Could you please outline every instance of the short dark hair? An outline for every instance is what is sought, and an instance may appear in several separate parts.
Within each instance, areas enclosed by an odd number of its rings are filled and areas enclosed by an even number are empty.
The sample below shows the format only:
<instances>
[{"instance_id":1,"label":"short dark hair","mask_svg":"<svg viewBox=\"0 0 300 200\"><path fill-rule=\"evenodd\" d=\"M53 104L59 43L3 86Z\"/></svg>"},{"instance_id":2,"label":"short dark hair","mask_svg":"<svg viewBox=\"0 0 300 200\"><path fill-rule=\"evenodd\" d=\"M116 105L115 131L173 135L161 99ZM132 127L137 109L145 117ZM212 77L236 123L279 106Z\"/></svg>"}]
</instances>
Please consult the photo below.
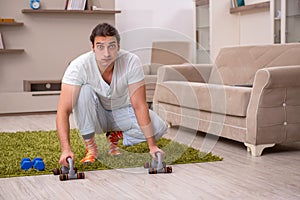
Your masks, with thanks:
<instances>
[{"instance_id":1,"label":"short dark hair","mask_svg":"<svg viewBox=\"0 0 300 200\"><path fill-rule=\"evenodd\" d=\"M117 40L118 44L120 44L120 36L118 30L113 26L107 23L100 23L102 24L98 24L93 30L90 36L90 40L92 43L92 45L94 45L94 41L96 36L105 36L103 37L110 36L115 36Z\"/></svg>"}]
</instances>

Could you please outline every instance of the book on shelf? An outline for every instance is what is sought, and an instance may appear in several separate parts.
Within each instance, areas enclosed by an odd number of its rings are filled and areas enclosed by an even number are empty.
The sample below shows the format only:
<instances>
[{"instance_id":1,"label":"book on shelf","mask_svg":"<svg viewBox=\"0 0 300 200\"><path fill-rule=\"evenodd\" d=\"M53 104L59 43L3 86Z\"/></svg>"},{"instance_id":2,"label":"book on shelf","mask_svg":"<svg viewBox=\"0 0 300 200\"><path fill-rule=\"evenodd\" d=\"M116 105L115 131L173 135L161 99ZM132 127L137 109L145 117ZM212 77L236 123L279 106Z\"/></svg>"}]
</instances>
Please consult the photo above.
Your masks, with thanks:
<instances>
[{"instance_id":1,"label":"book on shelf","mask_svg":"<svg viewBox=\"0 0 300 200\"><path fill-rule=\"evenodd\" d=\"M86 5L87 1L88 0L66 0L66 2L65 9L68 10L85 10Z\"/></svg>"},{"instance_id":2,"label":"book on shelf","mask_svg":"<svg viewBox=\"0 0 300 200\"><path fill-rule=\"evenodd\" d=\"M232 8L234 8L238 7L237 4L237 0L231 0Z\"/></svg>"},{"instance_id":3,"label":"book on shelf","mask_svg":"<svg viewBox=\"0 0 300 200\"><path fill-rule=\"evenodd\" d=\"M232 6L232 8L241 7L239 6L244 6L245 4L244 0L231 0Z\"/></svg>"},{"instance_id":4,"label":"book on shelf","mask_svg":"<svg viewBox=\"0 0 300 200\"><path fill-rule=\"evenodd\" d=\"M92 0L86 0L86 5L85 10L92 10Z\"/></svg>"},{"instance_id":5,"label":"book on shelf","mask_svg":"<svg viewBox=\"0 0 300 200\"><path fill-rule=\"evenodd\" d=\"M12 18L0 18L0 22L9 23L13 23L16 21Z\"/></svg>"},{"instance_id":6,"label":"book on shelf","mask_svg":"<svg viewBox=\"0 0 300 200\"><path fill-rule=\"evenodd\" d=\"M65 4L65 8L63 9L67 10L68 8L68 6L69 0L66 0Z\"/></svg>"},{"instance_id":7,"label":"book on shelf","mask_svg":"<svg viewBox=\"0 0 300 200\"><path fill-rule=\"evenodd\" d=\"M245 4L244 0L235 0L237 1L237 5L238 7L242 6L246 5Z\"/></svg>"},{"instance_id":8,"label":"book on shelf","mask_svg":"<svg viewBox=\"0 0 300 200\"><path fill-rule=\"evenodd\" d=\"M0 49L4 49L4 45L2 35L0 32Z\"/></svg>"}]
</instances>

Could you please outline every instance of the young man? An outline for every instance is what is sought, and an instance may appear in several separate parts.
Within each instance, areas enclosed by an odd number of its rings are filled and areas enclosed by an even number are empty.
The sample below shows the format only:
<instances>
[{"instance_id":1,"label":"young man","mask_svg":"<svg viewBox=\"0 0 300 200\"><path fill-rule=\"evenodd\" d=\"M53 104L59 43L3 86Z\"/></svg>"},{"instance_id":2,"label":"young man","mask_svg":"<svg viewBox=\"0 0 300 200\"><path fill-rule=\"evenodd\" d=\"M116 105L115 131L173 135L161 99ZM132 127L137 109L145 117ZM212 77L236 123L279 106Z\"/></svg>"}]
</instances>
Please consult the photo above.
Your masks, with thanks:
<instances>
[{"instance_id":1,"label":"young man","mask_svg":"<svg viewBox=\"0 0 300 200\"><path fill-rule=\"evenodd\" d=\"M74 161L74 155L71 148L69 134L70 129L69 122L69 117L72 111L74 115L78 128L85 142L86 148L86 156L80 161L85 163L90 162L94 162L97 158L98 152L94 137L96 132L106 133L107 138L110 142L110 148L109 155L120 155L120 151L117 146L118 140L122 137L124 146L133 145L145 141L147 141L150 150L150 154L155 158L156 152L161 152L164 156L164 152L156 146L156 140L160 138L166 132L167 128L166 124L153 111L149 110L145 98L145 90L143 69L139 58L134 54L120 50L120 37L118 31L112 26L106 23L96 25L91 34L90 39L92 46L92 50L80 56L71 62L66 71L63 77L62 82L61 93L57 113L56 123L58 135L62 152L59 163L66 166L68 165L66 158L71 157Z\"/></svg>"}]
</instances>

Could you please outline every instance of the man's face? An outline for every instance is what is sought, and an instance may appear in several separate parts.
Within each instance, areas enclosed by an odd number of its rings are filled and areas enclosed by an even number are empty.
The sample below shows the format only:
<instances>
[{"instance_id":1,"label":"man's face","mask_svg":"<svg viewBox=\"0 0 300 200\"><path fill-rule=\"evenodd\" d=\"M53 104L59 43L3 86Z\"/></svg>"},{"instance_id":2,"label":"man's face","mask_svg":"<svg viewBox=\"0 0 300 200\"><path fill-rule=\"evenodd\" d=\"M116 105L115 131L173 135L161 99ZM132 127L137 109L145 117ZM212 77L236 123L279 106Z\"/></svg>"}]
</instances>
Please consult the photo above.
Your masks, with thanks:
<instances>
[{"instance_id":1,"label":"man's face","mask_svg":"<svg viewBox=\"0 0 300 200\"><path fill-rule=\"evenodd\" d=\"M116 37L112 36L105 36L107 37L101 36L96 36L95 38L93 47L92 47L95 53L97 62L101 67L105 68L109 66L114 62L117 56L117 54L119 50L119 45L117 41Z\"/></svg>"}]
</instances>

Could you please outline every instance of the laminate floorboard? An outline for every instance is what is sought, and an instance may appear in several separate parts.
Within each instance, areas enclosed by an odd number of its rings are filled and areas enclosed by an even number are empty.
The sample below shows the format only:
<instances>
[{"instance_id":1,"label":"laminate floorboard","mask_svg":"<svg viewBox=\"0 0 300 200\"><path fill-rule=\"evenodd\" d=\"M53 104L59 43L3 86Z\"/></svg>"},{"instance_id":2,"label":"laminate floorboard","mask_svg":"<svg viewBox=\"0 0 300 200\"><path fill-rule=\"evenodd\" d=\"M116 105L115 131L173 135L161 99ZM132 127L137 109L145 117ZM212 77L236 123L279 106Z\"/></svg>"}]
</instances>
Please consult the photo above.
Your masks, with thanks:
<instances>
[{"instance_id":1,"label":"laminate floorboard","mask_svg":"<svg viewBox=\"0 0 300 200\"><path fill-rule=\"evenodd\" d=\"M57 176L51 175L5 178L0 178L0 199L7 200L34 199L113 199L125 199L187 199L191 200L202 199L284 199L300 200L300 143L284 144L266 149L261 157L252 157L242 143L222 138L218 138L202 133L196 133L188 129L170 128L165 137L187 144L199 149L210 149L212 153L223 157L223 161L215 162L173 165L173 174L161 174L151 175L143 168L116 169L85 172L87 178L82 180L60 181ZM8 132L39 130L55 130L55 114L26 115L0 116L0 132ZM75 128L75 123L71 119L71 128Z\"/></svg>"}]
</instances>

